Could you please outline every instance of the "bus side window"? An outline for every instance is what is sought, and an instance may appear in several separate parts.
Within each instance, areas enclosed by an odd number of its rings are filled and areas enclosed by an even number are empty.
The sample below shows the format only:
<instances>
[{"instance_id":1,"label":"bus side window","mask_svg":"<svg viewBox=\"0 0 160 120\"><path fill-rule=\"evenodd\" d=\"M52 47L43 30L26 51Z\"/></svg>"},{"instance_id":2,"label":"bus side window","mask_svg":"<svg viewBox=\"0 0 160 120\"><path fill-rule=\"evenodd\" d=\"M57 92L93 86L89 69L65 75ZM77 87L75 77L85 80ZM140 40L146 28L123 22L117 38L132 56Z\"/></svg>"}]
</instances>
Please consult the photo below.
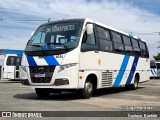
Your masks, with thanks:
<instances>
[{"instance_id":1,"label":"bus side window","mask_svg":"<svg viewBox=\"0 0 160 120\"><path fill-rule=\"evenodd\" d=\"M146 44L144 43L146 42L140 41L139 42L141 50L141 53L142 57L149 57L149 56Z\"/></svg>"},{"instance_id":2,"label":"bus side window","mask_svg":"<svg viewBox=\"0 0 160 120\"><path fill-rule=\"evenodd\" d=\"M15 65L18 66L22 65L21 64L21 57L16 57L16 61Z\"/></svg>"},{"instance_id":3,"label":"bus side window","mask_svg":"<svg viewBox=\"0 0 160 120\"><path fill-rule=\"evenodd\" d=\"M141 53L139 45L137 40L133 38L131 39L134 52L134 54L139 56L140 54L141 56Z\"/></svg>"},{"instance_id":4,"label":"bus side window","mask_svg":"<svg viewBox=\"0 0 160 120\"><path fill-rule=\"evenodd\" d=\"M124 51L124 44L123 46L121 35L117 33L112 31L111 34L112 32L112 36L114 43L115 52L123 53Z\"/></svg>"},{"instance_id":5,"label":"bus side window","mask_svg":"<svg viewBox=\"0 0 160 120\"><path fill-rule=\"evenodd\" d=\"M90 34L87 35L87 33L85 30L82 41L81 51L90 51L97 50L97 46L94 32ZM94 31L94 30L93 29L93 31Z\"/></svg>"},{"instance_id":6,"label":"bus side window","mask_svg":"<svg viewBox=\"0 0 160 120\"><path fill-rule=\"evenodd\" d=\"M11 59L10 57L10 65L14 65L14 62L15 60L13 56Z\"/></svg>"},{"instance_id":7,"label":"bus side window","mask_svg":"<svg viewBox=\"0 0 160 120\"><path fill-rule=\"evenodd\" d=\"M110 33L109 30L103 28L98 26L97 28L98 36L100 43L100 49L103 51L113 51L112 42L110 37Z\"/></svg>"},{"instance_id":8,"label":"bus side window","mask_svg":"<svg viewBox=\"0 0 160 120\"><path fill-rule=\"evenodd\" d=\"M15 64L15 56L10 56L7 58L7 62L6 65L10 66L14 66Z\"/></svg>"},{"instance_id":9,"label":"bus side window","mask_svg":"<svg viewBox=\"0 0 160 120\"><path fill-rule=\"evenodd\" d=\"M125 53L132 54L133 54L133 49L131 45L131 42L130 38L124 35L122 36L125 49Z\"/></svg>"}]
</instances>

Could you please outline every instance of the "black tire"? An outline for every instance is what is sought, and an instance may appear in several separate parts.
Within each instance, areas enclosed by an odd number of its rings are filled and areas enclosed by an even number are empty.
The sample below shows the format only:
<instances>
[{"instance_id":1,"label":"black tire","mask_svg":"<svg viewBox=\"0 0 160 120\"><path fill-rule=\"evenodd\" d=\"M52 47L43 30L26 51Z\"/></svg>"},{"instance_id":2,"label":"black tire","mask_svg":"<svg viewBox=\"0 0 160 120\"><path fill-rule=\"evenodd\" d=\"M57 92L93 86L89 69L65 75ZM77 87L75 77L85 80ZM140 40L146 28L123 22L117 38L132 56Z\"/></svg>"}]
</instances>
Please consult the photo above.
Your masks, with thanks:
<instances>
[{"instance_id":1,"label":"black tire","mask_svg":"<svg viewBox=\"0 0 160 120\"><path fill-rule=\"evenodd\" d=\"M132 90L136 90L138 88L139 82L138 76L135 76L134 81L134 83L130 85L126 85L126 88Z\"/></svg>"},{"instance_id":2,"label":"black tire","mask_svg":"<svg viewBox=\"0 0 160 120\"><path fill-rule=\"evenodd\" d=\"M82 98L87 99L91 97L93 93L93 87L94 89L93 84L90 80L87 80L85 83L84 87L81 91L80 94L81 92Z\"/></svg>"},{"instance_id":3,"label":"black tire","mask_svg":"<svg viewBox=\"0 0 160 120\"><path fill-rule=\"evenodd\" d=\"M48 97L51 92L51 90L50 89L36 88L35 89L36 93L40 98L44 98Z\"/></svg>"}]
</instances>

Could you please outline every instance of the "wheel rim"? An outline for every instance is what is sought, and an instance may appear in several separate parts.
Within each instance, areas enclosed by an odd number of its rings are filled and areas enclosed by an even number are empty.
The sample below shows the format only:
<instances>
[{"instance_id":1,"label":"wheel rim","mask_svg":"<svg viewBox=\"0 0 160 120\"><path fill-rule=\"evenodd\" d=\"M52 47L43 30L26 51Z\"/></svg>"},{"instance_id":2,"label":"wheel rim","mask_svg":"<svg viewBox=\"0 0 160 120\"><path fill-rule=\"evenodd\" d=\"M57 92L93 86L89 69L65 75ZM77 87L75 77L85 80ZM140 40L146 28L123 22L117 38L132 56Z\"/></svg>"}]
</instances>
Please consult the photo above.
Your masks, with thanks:
<instances>
[{"instance_id":1,"label":"wheel rim","mask_svg":"<svg viewBox=\"0 0 160 120\"><path fill-rule=\"evenodd\" d=\"M85 85L85 90L87 93L91 93L93 89L92 84L89 82L88 81Z\"/></svg>"},{"instance_id":2,"label":"wheel rim","mask_svg":"<svg viewBox=\"0 0 160 120\"><path fill-rule=\"evenodd\" d=\"M138 86L138 82L137 79L135 79L134 84L135 88L139 87Z\"/></svg>"}]
</instances>

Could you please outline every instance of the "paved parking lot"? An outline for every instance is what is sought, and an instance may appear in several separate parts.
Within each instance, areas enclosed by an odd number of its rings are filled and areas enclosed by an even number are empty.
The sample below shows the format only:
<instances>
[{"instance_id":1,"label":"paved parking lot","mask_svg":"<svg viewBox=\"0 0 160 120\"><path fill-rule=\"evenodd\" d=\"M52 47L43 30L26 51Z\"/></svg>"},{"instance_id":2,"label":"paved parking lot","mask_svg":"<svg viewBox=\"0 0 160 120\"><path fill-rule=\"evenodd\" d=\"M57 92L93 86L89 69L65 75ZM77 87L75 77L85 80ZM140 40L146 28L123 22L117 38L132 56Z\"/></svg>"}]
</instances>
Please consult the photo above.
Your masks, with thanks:
<instances>
[{"instance_id":1,"label":"paved parking lot","mask_svg":"<svg viewBox=\"0 0 160 120\"><path fill-rule=\"evenodd\" d=\"M34 89L30 89L22 88L20 82L18 81L0 81L0 111L121 111L123 106L149 106L154 107L152 108L160 111L160 79L153 79L145 83L140 84L139 88L136 90L128 90L124 88L104 89L99 90L95 93L94 94L92 98L88 99L80 99L80 98L77 93L66 92L61 94L51 94L48 98L44 99L40 99L35 93Z\"/></svg>"}]
</instances>

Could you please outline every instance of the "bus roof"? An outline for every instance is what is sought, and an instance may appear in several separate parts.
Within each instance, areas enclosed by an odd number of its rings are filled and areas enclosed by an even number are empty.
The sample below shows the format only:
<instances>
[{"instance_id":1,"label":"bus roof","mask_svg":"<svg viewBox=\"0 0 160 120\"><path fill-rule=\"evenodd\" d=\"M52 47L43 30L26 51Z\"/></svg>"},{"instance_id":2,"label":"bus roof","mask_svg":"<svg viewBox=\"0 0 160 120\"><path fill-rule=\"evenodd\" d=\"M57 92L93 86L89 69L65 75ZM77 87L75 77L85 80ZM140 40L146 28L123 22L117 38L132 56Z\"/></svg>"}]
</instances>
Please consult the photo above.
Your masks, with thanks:
<instances>
[{"instance_id":1,"label":"bus roof","mask_svg":"<svg viewBox=\"0 0 160 120\"><path fill-rule=\"evenodd\" d=\"M107 28L120 33L130 37L130 38L134 38L140 40L144 42L146 42L146 41L130 33L127 33L122 31L109 26L101 23L88 18L81 18L77 19L69 19L54 21L50 22L40 25L43 26L59 23L64 22L84 22L84 21L88 22L95 23L100 26Z\"/></svg>"},{"instance_id":2,"label":"bus roof","mask_svg":"<svg viewBox=\"0 0 160 120\"><path fill-rule=\"evenodd\" d=\"M84 22L85 20L85 18L80 18L82 19L69 19L61 20L53 21L46 23L45 23L40 26L44 26L58 23L67 22Z\"/></svg>"},{"instance_id":3,"label":"bus roof","mask_svg":"<svg viewBox=\"0 0 160 120\"><path fill-rule=\"evenodd\" d=\"M94 21L88 18L86 18L86 20L91 21L92 21L98 25L109 29L120 33L130 37L130 38L134 38L140 40L144 42L146 42L146 41L130 33L127 33L117 29L109 26L96 21Z\"/></svg>"},{"instance_id":4,"label":"bus roof","mask_svg":"<svg viewBox=\"0 0 160 120\"><path fill-rule=\"evenodd\" d=\"M0 54L17 54L18 56L22 56L22 55L24 51L25 50L19 50L7 49L0 49Z\"/></svg>"}]
</instances>

